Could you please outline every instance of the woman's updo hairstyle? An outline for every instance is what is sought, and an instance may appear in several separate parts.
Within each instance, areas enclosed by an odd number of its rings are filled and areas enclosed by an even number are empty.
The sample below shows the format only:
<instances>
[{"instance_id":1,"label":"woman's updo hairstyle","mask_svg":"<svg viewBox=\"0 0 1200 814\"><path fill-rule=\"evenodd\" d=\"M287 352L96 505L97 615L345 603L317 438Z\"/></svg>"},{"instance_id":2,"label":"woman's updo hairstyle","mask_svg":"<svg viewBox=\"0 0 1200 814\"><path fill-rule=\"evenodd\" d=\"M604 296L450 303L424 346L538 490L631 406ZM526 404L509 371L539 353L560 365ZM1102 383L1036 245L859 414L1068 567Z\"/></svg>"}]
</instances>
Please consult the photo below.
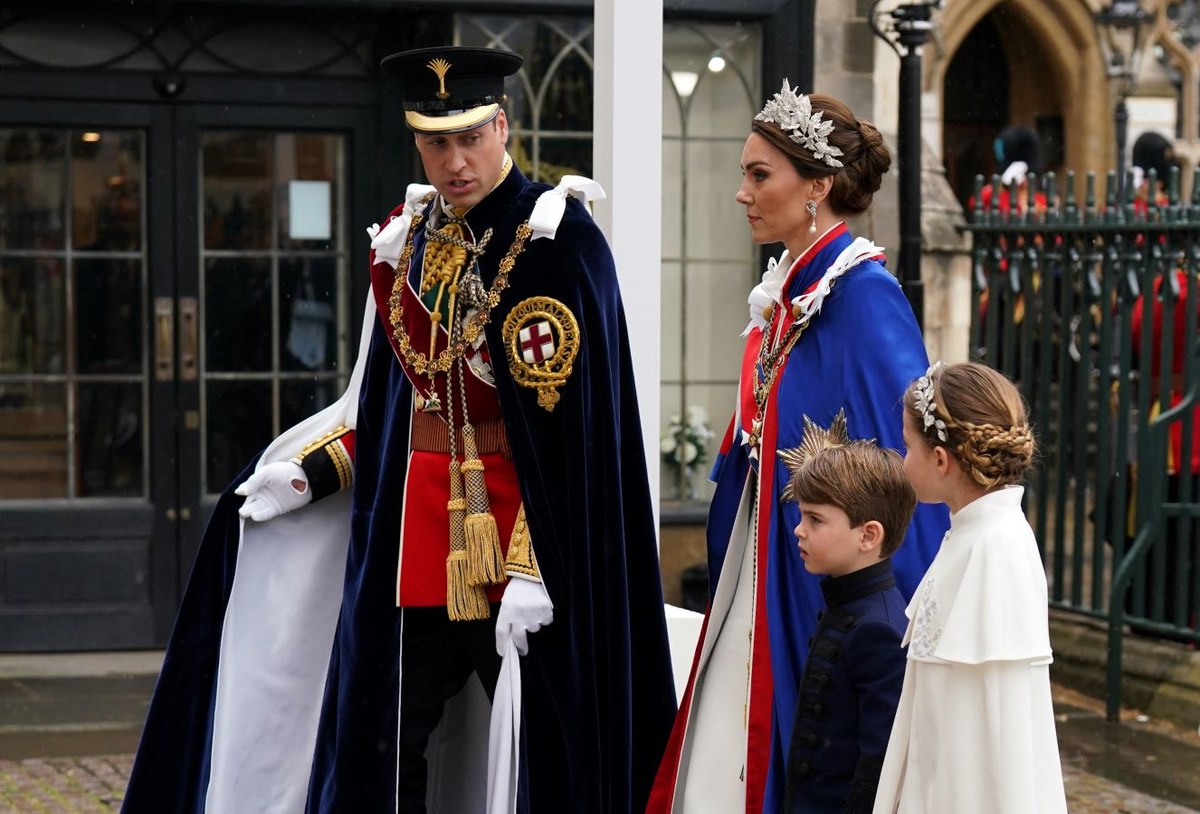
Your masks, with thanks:
<instances>
[{"instance_id":1,"label":"woman's updo hairstyle","mask_svg":"<svg viewBox=\"0 0 1200 814\"><path fill-rule=\"evenodd\" d=\"M814 113L822 112L822 121L833 123L833 128L827 137L829 144L841 150L841 167L830 166L794 140L777 123L755 119L751 128L788 156L798 173L805 178L833 176L833 185L827 200L832 210L839 215L850 216L861 214L870 207L874 193L880 188L883 175L891 166L891 155L878 130L869 122L859 121L845 104L833 97L813 92L808 97Z\"/></svg>"},{"instance_id":2,"label":"woman's updo hairstyle","mask_svg":"<svg viewBox=\"0 0 1200 814\"><path fill-rule=\"evenodd\" d=\"M905 408L930 447L943 446L955 455L964 471L978 484L987 488L1019 483L1034 460L1035 442L1022 397L1014 384L1002 374L984 365L972 362L947 366L937 363L922 377L911 383L904 396Z\"/></svg>"}]
</instances>

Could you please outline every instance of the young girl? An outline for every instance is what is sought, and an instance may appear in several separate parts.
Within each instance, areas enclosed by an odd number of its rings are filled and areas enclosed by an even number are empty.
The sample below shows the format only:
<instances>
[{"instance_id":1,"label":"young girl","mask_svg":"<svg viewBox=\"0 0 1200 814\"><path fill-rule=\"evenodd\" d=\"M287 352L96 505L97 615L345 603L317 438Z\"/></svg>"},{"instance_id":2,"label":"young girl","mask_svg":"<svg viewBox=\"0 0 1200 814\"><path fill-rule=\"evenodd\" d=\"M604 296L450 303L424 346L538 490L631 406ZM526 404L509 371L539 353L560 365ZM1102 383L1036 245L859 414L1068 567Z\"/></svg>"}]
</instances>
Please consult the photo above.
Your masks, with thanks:
<instances>
[{"instance_id":1,"label":"young girl","mask_svg":"<svg viewBox=\"0 0 1200 814\"><path fill-rule=\"evenodd\" d=\"M937 363L910 385L904 396L905 469L920 502L948 504L952 525L908 608L907 665L901 697L882 770L874 810L875 814L965 812L984 814L1066 812L1047 667L1052 660L1048 632L1046 578L1033 533L1023 514L1021 478L1033 459L1034 440L1018 390L1004 375L974 362L947 366Z\"/></svg>"}]
</instances>

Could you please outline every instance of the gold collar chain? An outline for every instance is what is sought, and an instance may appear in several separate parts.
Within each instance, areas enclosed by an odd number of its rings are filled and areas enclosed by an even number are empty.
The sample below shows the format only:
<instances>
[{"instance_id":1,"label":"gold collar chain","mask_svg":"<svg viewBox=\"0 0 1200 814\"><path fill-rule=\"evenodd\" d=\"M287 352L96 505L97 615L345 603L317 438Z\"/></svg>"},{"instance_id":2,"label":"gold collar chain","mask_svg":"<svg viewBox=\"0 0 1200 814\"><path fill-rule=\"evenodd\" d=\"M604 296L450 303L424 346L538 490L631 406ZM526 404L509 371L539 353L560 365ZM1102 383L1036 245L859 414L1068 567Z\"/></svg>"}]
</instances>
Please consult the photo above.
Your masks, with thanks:
<instances>
[{"instance_id":1,"label":"gold collar chain","mask_svg":"<svg viewBox=\"0 0 1200 814\"><path fill-rule=\"evenodd\" d=\"M486 229L481 239L473 243L459 237L444 229L436 228L430 220L426 225L426 231L427 239L439 242L451 244L468 252L468 261L476 260L483 255L492 235L492 228ZM458 218L449 219L448 224L466 224L465 220Z\"/></svg>"},{"instance_id":2,"label":"gold collar chain","mask_svg":"<svg viewBox=\"0 0 1200 814\"><path fill-rule=\"evenodd\" d=\"M756 448L761 438L762 427L765 416L765 406L774 383L785 360L811 322L811 318L803 322L795 321L790 325L778 344L772 350L767 351L767 336L764 330L764 340L760 347L754 377L753 392L756 410L752 421L749 441L751 448ZM764 371L760 380L758 371L759 367ZM831 289L836 280L830 283Z\"/></svg>"},{"instance_id":3,"label":"gold collar chain","mask_svg":"<svg viewBox=\"0 0 1200 814\"><path fill-rule=\"evenodd\" d=\"M491 311L499 302L501 293L507 288L509 276L532 233L527 220L518 226L514 240L507 254L500 261L497 275L486 295L486 302L463 325L457 339L435 357L428 357L415 351L404 325L403 292L408 273L408 266L413 250L413 237L423 219L424 208L413 215L405 244L397 264L392 292L389 299L390 321L398 348L404 360L416 374L423 375L449 371L455 360L461 358L469 347L473 346L489 320ZM426 206L433 200L432 193L421 202Z\"/></svg>"},{"instance_id":4,"label":"gold collar chain","mask_svg":"<svg viewBox=\"0 0 1200 814\"><path fill-rule=\"evenodd\" d=\"M770 344L766 335L760 347L756 366L754 391L756 406L761 417L762 407L783 361L788 355L809 323L796 321L791 324L775 346L768 350ZM758 370L762 371L761 377Z\"/></svg>"}]
</instances>

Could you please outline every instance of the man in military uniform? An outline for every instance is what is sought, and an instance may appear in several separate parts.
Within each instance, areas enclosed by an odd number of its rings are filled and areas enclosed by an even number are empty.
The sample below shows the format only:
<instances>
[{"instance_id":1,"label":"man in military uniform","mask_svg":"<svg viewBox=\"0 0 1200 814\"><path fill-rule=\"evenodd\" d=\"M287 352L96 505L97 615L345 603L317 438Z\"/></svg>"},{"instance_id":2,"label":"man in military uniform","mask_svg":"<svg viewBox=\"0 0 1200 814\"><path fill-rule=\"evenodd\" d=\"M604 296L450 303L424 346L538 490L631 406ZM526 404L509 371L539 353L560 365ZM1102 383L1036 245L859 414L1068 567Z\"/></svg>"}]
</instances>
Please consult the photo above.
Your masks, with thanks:
<instances>
[{"instance_id":1,"label":"man in military uniform","mask_svg":"<svg viewBox=\"0 0 1200 814\"><path fill-rule=\"evenodd\" d=\"M382 63L403 93L406 118L432 188L415 185L382 227L372 228L371 293L358 363L344 399L275 440L237 487L243 505L227 492L213 517L172 640L126 800L126 811L170 810L204 796L210 810L378 811L461 810L483 779L459 753L487 738L474 730L455 749L455 765L426 769L431 733L460 719L445 709L475 677L490 698L505 654L520 657L518 810L641 811L673 718L674 698L651 508L626 329L611 252L584 206L572 196L599 190L589 179L568 178L554 190L526 179L508 157L503 81L521 67L520 56L490 49L434 48L394 54ZM180 723L199 735L178 761Z\"/></svg>"}]
</instances>

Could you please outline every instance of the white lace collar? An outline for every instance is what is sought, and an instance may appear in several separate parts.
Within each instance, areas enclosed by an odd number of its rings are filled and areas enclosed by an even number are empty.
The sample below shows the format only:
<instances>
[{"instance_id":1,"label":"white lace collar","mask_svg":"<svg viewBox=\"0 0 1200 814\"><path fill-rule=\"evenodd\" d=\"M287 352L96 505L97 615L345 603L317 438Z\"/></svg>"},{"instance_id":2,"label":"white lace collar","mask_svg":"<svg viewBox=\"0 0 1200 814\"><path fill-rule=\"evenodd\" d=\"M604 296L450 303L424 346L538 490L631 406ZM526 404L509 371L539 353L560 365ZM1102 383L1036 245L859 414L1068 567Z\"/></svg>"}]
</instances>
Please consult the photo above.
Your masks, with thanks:
<instances>
[{"instance_id":1,"label":"white lace collar","mask_svg":"<svg viewBox=\"0 0 1200 814\"><path fill-rule=\"evenodd\" d=\"M835 280L847 271L867 259L882 254L882 249L865 238L856 239L840 253L811 290L792 299L791 304L799 308L797 320L806 322L819 311ZM752 290L748 298L750 321L741 335L746 336L755 328L765 329L768 321L765 315L768 306L782 305L782 291L794 264L789 262L789 255L786 249L778 260L771 258L760 283ZM826 235L822 235L813 245L817 245ZM830 229L841 226L840 222Z\"/></svg>"}]
</instances>

